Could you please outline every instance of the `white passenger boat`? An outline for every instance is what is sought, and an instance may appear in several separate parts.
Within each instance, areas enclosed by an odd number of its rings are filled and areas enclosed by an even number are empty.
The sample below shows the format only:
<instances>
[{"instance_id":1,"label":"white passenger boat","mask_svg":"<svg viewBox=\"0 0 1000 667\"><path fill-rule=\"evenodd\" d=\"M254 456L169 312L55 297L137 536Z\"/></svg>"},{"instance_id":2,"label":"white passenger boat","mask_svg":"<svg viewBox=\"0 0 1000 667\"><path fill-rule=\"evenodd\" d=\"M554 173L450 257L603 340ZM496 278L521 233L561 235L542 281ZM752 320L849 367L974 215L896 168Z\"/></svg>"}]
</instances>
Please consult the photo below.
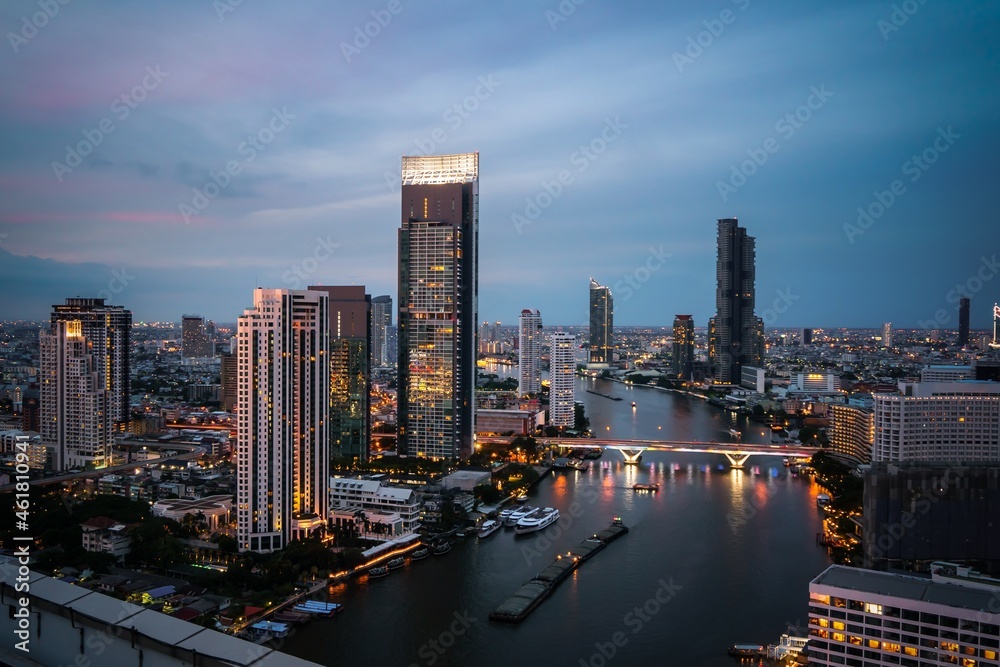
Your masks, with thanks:
<instances>
[{"instance_id":1,"label":"white passenger boat","mask_svg":"<svg viewBox=\"0 0 1000 667\"><path fill-rule=\"evenodd\" d=\"M496 520L487 520L479 527L477 532L480 539L487 537L491 535L498 530L499 530L502 524Z\"/></svg>"},{"instance_id":2,"label":"white passenger boat","mask_svg":"<svg viewBox=\"0 0 1000 667\"><path fill-rule=\"evenodd\" d=\"M559 519L560 515L558 509L552 508L545 508L522 519L518 522L515 528L515 533L519 535L542 530Z\"/></svg>"}]
</instances>

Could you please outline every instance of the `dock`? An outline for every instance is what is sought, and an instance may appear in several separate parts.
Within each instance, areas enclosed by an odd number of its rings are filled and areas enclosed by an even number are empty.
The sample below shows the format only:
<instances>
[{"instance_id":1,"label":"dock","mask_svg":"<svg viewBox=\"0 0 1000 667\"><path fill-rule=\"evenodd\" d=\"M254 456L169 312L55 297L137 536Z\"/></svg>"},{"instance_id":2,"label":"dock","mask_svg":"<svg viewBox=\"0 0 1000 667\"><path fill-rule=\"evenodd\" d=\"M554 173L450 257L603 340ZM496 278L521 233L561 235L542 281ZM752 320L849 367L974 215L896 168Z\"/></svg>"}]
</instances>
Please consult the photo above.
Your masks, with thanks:
<instances>
[{"instance_id":1,"label":"dock","mask_svg":"<svg viewBox=\"0 0 1000 667\"><path fill-rule=\"evenodd\" d=\"M575 570L612 542L629 531L617 518L610 527L595 534L563 554L559 554L553 562L525 584L488 616L491 621L510 623L518 623L525 618L554 591L556 587Z\"/></svg>"}]
</instances>

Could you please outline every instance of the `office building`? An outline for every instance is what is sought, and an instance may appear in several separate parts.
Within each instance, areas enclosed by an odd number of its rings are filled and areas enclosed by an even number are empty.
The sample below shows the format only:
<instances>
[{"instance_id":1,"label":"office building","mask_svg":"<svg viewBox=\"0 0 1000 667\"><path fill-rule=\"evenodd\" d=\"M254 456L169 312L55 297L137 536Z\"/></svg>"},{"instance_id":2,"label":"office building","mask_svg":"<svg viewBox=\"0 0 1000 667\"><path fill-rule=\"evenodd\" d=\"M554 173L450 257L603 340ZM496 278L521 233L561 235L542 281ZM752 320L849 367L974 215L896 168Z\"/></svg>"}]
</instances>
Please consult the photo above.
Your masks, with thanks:
<instances>
[{"instance_id":1,"label":"office building","mask_svg":"<svg viewBox=\"0 0 1000 667\"><path fill-rule=\"evenodd\" d=\"M196 315L182 315L182 357L187 358L199 358L212 357L214 353L213 344L206 330L204 318Z\"/></svg>"},{"instance_id":2,"label":"office building","mask_svg":"<svg viewBox=\"0 0 1000 667\"><path fill-rule=\"evenodd\" d=\"M601 285L591 278L590 282L589 305L589 339L590 343L589 354L589 365L596 367L606 367L614 363L614 351L613 298L610 288Z\"/></svg>"},{"instance_id":3,"label":"office building","mask_svg":"<svg viewBox=\"0 0 1000 667\"><path fill-rule=\"evenodd\" d=\"M812 344L813 336L813 329L809 328L803 328L801 331L801 344L804 346Z\"/></svg>"},{"instance_id":4,"label":"office building","mask_svg":"<svg viewBox=\"0 0 1000 667\"><path fill-rule=\"evenodd\" d=\"M539 310L523 309L519 318L519 394L523 396L529 394L537 394L541 391L540 376L541 369L540 365L542 342L542 320Z\"/></svg>"},{"instance_id":5,"label":"office building","mask_svg":"<svg viewBox=\"0 0 1000 667\"><path fill-rule=\"evenodd\" d=\"M874 415L871 409L857 406L838 404L834 403L829 405L830 426L828 430L830 443L830 453L838 458L854 465L871 463L874 438Z\"/></svg>"},{"instance_id":6,"label":"office building","mask_svg":"<svg viewBox=\"0 0 1000 667\"><path fill-rule=\"evenodd\" d=\"M694 358L694 323L691 315L680 315L676 315L673 323L672 370L673 377L687 381L691 381L692 369Z\"/></svg>"},{"instance_id":7,"label":"office building","mask_svg":"<svg viewBox=\"0 0 1000 667\"><path fill-rule=\"evenodd\" d=\"M809 583L809 665L873 667L887 665L917 667L936 665L958 665L976 667L999 664L997 639L1000 635L998 615L991 611L1000 597L1000 581L984 577L976 572L952 563L935 563L930 577L880 572L833 564Z\"/></svg>"},{"instance_id":8,"label":"office building","mask_svg":"<svg viewBox=\"0 0 1000 667\"><path fill-rule=\"evenodd\" d=\"M220 356L220 396L221 408L228 412L233 412L236 408L238 397L238 358L236 353L227 353Z\"/></svg>"},{"instance_id":9,"label":"office building","mask_svg":"<svg viewBox=\"0 0 1000 667\"><path fill-rule=\"evenodd\" d=\"M865 567L883 570L899 569L925 570L935 560L946 560L968 564L1000 576L1000 464L978 463L960 463L882 462L872 464L864 479L862 531Z\"/></svg>"},{"instance_id":10,"label":"office building","mask_svg":"<svg viewBox=\"0 0 1000 667\"><path fill-rule=\"evenodd\" d=\"M974 462L1000 462L1000 383L971 381L953 382L899 383L899 394L874 394L875 439L873 453L873 461Z\"/></svg>"},{"instance_id":11,"label":"office building","mask_svg":"<svg viewBox=\"0 0 1000 667\"><path fill-rule=\"evenodd\" d=\"M388 367L394 365L396 361L395 356L390 354L387 337L389 329L392 325L392 297L388 295L375 296L371 301L372 311L372 367Z\"/></svg>"},{"instance_id":12,"label":"office building","mask_svg":"<svg viewBox=\"0 0 1000 667\"><path fill-rule=\"evenodd\" d=\"M239 386L237 432L237 538L240 551L268 552L284 548L289 542L325 529L329 505L329 439L330 381L329 298L325 292L259 288L254 290L254 305L238 318L238 366Z\"/></svg>"},{"instance_id":13,"label":"office building","mask_svg":"<svg viewBox=\"0 0 1000 667\"><path fill-rule=\"evenodd\" d=\"M893 330L891 321L882 324L882 337L881 342L883 347L888 349L893 347Z\"/></svg>"},{"instance_id":14,"label":"office building","mask_svg":"<svg viewBox=\"0 0 1000 667\"><path fill-rule=\"evenodd\" d=\"M766 389L765 369L752 366L743 365L741 369L741 379L740 386L759 394L765 393Z\"/></svg>"},{"instance_id":15,"label":"office building","mask_svg":"<svg viewBox=\"0 0 1000 667\"><path fill-rule=\"evenodd\" d=\"M970 341L970 297L961 297L959 301L959 324L957 346L964 347L968 345Z\"/></svg>"},{"instance_id":16,"label":"office building","mask_svg":"<svg viewBox=\"0 0 1000 667\"><path fill-rule=\"evenodd\" d=\"M402 158L401 226L398 233L399 263L398 286L398 451L405 455L438 459L466 458L471 452L475 429L476 325L478 318L478 211L479 153L461 154Z\"/></svg>"},{"instance_id":17,"label":"office building","mask_svg":"<svg viewBox=\"0 0 1000 667\"><path fill-rule=\"evenodd\" d=\"M369 455L370 435L370 399L371 387L370 346L373 302L363 286L310 286L309 290L327 293L329 300L330 335L330 398L329 433L332 456L367 461Z\"/></svg>"},{"instance_id":18,"label":"office building","mask_svg":"<svg viewBox=\"0 0 1000 667\"><path fill-rule=\"evenodd\" d=\"M130 418L130 397L131 391L130 356L132 313L123 307L105 304L105 298L77 298L67 298L64 305L54 305L50 321L53 326L58 322L77 321L81 323L81 335L86 339L89 352L95 355L95 362L101 370L101 381L108 392L108 409L113 429L117 432L123 432L127 429Z\"/></svg>"},{"instance_id":19,"label":"office building","mask_svg":"<svg viewBox=\"0 0 1000 667\"><path fill-rule=\"evenodd\" d=\"M551 337L550 362L550 404L549 425L561 428L572 428L575 423L575 338L572 334L563 332L554 332Z\"/></svg>"},{"instance_id":20,"label":"office building","mask_svg":"<svg viewBox=\"0 0 1000 667\"><path fill-rule=\"evenodd\" d=\"M831 373L820 373L816 372L804 373L791 373L788 393L798 393L814 395L833 395L841 393L839 375Z\"/></svg>"},{"instance_id":21,"label":"office building","mask_svg":"<svg viewBox=\"0 0 1000 667\"><path fill-rule=\"evenodd\" d=\"M921 369L920 380L922 383L931 382L953 382L975 378L974 368L969 365L929 365Z\"/></svg>"},{"instance_id":22,"label":"office building","mask_svg":"<svg viewBox=\"0 0 1000 667\"><path fill-rule=\"evenodd\" d=\"M737 218L718 219L716 314L710 321L709 328L711 340L710 344L716 384L738 384L741 379L741 366L745 364L763 368L764 348L763 321L754 315L755 303L755 238L747 235L746 229L739 226Z\"/></svg>"}]
</instances>

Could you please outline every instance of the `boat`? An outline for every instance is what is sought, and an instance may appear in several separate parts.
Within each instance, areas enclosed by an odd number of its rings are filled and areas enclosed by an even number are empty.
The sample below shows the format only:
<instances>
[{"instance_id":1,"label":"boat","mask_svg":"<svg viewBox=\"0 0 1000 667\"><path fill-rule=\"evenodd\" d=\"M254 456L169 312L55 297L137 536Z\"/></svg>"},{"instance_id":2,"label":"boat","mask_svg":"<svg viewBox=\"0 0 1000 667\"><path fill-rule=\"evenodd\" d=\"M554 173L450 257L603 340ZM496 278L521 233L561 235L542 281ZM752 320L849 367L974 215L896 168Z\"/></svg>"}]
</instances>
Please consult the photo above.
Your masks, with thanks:
<instances>
[{"instance_id":1,"label":"boat","mask_svg":"<svg viewBox=\"0 0 1000 667\"><path fill-rule=\"evenodd\" d=\"M632 409L635 410L636 408L637 407L635 402L633 401L631 404Z\"/></svg>"},{"instance_id":2,"label":"boat","mask_svg":"<svg viewBox=\"0 0 1000 667\"><path fill-rule=\"evenodd\" d=\"M466 529L461 529L455 533L456 537L463 538L467 536L467 534Z\"/></svg>"},{"instance_id":3,"label":"boat","mask_svg":"<svg viewBox=\"0 0 1000 667\"><path fill-rule=\"evenodd\" d=\"M637 483L633 485L633 490L638 491L646 491L655 492L659 490L659 484L649 484Z\"/></svg>"},{"instance_id":4,"label":"boat","mask_svg":"<svg viewBox=\"0 0 1000 667\"><path fill-rule=\"evenodd\" d=\"M428 548L424 547L421 547L412 552L411 556L411 560L420 560L427 557L430 553Z\"/></svg>"},{"instance_id":5,"label":"boat","mask_svg":"<svg viewBox=\"0 0 1000 667\"><path fill-rule=\"evenodd\" d=\"M586 455L586 459L600 459L603 455L604 452L603 448L598 448L596 447L589 450Z\"/></svg>"},{"instance_id":6,"label":"boat","mask_svg":"<svg viewBox=\"0 0 1000 667\"><path fill-rule=\"evenodd\" d=\"M828 505L831 501L831 497L827 494L821 493L817 495L816 500L818 506L823 506Z\"/></svg>"},{"instance_id":7,"label":"boat","mask_svg":"<svg viewBox=\"0 0 1000 667\"><path fill-rule=\"evenodd\" d=\"M519 521L515 527L515 533L519 535L542 530L558 520L560 516L559 510L554 508L546 508L523 518Z\"/></svg>"},{"instance_id":8,"label":"boat","mask_svg":"<svg viewBox=\"0 0 1000 667\"><path fill-rule=\"evenodd\" d=\"M589 468L589 464L586 461L578 459L571 459L568 464L569 467L579 471L585 471Z\"/></svg>"},{"instance_id":9,"label":"boat","mask_svg":"<svg viewBox=\"0 0 1000 667\"><path fill-rule=\"evenodd\" d=\"M443 555L447 553L451 550L451 545L447 542L442 542L433 548L434 555Z\"/></svg>"},{"instance_id":10,"label":"boat","mask_svg":"<svg viewBox=\"0 0 1000 667\"><path fill-rule=\"evenodd\" d=\"M569 467L569 459L565 457L558 457L553 461L552 468L555 469L564 469Z\"/></svg>"},{"instance_id":11,"label":"boat","mask_svg":"<svg viewBox=\"0 0 1000 667\"><path fill-rule=\"evenodd\" d=\"M527 501L529 496L526 492L522 492L522 493L518 495L515 499L517 503L522 503Z\"/></svg>"},{"instance_id":12,"label":"boat","mask_svg":"<svg viewBox=\"0 0 1000 667\"><path fill-rule=\"evenodd\" d=\"M500 512L498 516L498 520L501 524L506 525L508 520L513 513L518 510L517 508L512 507L504 509Z\"/></svg>"},{"instance_id":13,"label":"boat","mask_svg":"<svg viewBox=\"0 0 1000 667\"><path fill-rule=\"evenodd\" d=\"M323 616L330 616L343 610L343 605L336 603L331 603L309 600L308 600L293 605L293 611Z\"/></svg>"},{"instance_id":14,"label":"boat","mask_svg":"<svg viewBox=\"0 0 1000 667\"><path fill-rule=\"evenodd\" d=\"M405 561L403 557L397 557L388 561L387 566L390 570L395 569L401 568L405 565Z\"/></svg>"},{"instance_id":15,"label":"boat","mask_svg":"<svg viewBox=\"0 0 1000 667\"><path fill-rule=\"evenodd\" d=\"M757 657L762 655L764 648L762 645L750 644L735 644L729 648L729 655L741 657Z\"/></svg>"},{"instance_id":16,"label":"boat","mask_svg":"<svg viewBox=\"0 0 1000 667\"><path fill-rule=\"evenodd\" d=\"M729 435L735 438L739 439L742 435L741 431L738 430L734 428L730 428L732 429L729 429Z\"/></svg>"},{"instance_id":17,"label":"boat","mask_svg":"<svg viewBox=\"0 0 1000 667\"><path fill-rule=\"evenodd\" d=\"M506 526L516 526L519 521L539 511L539 508L531 506L525 505L514 512L510 515L505 523Z\"/></svg>"},{"instance_id":18,"label":"boat","mask_svg":"<svg viewBox=\"0 0 1000 667\"><path fill-rule=\"evenodd\" d=\"M500 529L502 524L496 520L486 520L479 528L477 532L480 539L490 536L499 529Z\"/></svg>"},{"instance_id":19,"label":"boat","mask_svg":"<svg viewBox=\"0 0 1000 667\"><path fill-rule=\"evenodd\" d=\"M282 638L288 635L291 628L289 624L285 623L275 622L267 620L261 620L250 627L258 634L262 633L271 635L273 637ZM269 642L269 639L264 640Z\"/></svg>"},{"instance_id":20,"label":"boat","mask_svg":"<svg viewBox=\"0 0 1000 667\"><path fill-rule=\"evenodd\" d=\"M378 578L386 576L389 574L389 568L386 566L378 566L369 569L368 571L369 577L374 578Z\"/></svg>"},{"instance_id":21,"label":"boat","mask_svg":"<svg viewBox=\"0 0 1000 667\"><path fill-rule=\"evenodd\" d=\"M308 613L304 612L288 611L279 611L274 614L274 619L277 621L288 624L292 624L303 623L309 620L310 617Z\"/></svg>"}]
</instances>

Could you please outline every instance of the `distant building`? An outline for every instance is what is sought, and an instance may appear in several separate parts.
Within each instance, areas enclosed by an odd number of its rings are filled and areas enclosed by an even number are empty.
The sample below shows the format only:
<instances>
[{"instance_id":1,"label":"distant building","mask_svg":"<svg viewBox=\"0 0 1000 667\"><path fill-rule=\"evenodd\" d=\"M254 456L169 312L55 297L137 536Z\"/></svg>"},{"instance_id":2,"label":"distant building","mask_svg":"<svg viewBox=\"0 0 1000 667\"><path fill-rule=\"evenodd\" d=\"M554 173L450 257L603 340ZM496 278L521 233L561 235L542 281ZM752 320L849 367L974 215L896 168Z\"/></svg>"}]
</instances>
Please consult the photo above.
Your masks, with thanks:
<instances>
[{"instance_id":1,"label":"distant building","mask_svg":"<svg viewBox=\"0 0 1000 667\"><path fill-rule=\"evenodd\" d=\"M87 552L103 553L113 556L117 561L121 561L131 551L131 539L127 533L127 525L108 517L98 516L87 520L81 524L82 532L82 546Z\"/></svg>"},{"instance_id":2,"label":"distant building","mask_svg":"<svg viewBox=\"0 0 1000 667\"><path fill-rule=\"evenodd\" d=\"M326 527L329 503L330 446L329 442L330 382L329 296L325 292L259 288L254 290L254 305L238 318L238 357L239 373L237 475L237 538L240 551L269 552L282 549L291 541L305 537Z\"/></svg>"},{"instance_id":3,"label":"distant building","mask_svg":"<svg viewBox=\"0 0 1000 667\"><path fill-rule=\"evenodd\" d=\"M967 563L994 574L1000 573L1000 464L922 463L875 462L864 477L863 530L864 566L882 570L899 569L926 570L931 562L941 560Z\"/></svg>"},{"instance_id":4,"label":"distant building","mask_svg":"<svg viewBox=\"0 0 1000 667\"><path fill-rule=\"evenodd\" d=\"M382 295L371 298L372 309L372 366L379 367L386 367L396 364L395 355L391 354L388 339L388 330L392 325L392 297L388 295Z\"/></svg>"},{"instance_id":5,"label":"distant building","mask_svg":"<svg viewBox=\"0 0 1000 667\"><path fill-rule=\"evenodd\" d=\"M815 394L815 395L830 394L837 394L841 393L841 385L839 376L831 373L801 373L793 374L790 378L789 393Z\"/></svg>"},{"instance_id":6,"label":"distant building","mask_svg":"<svg viewBox=\"0 0 1000 667\"><path fill-rule=\"evenodd\" d=\"M961 297L959 301L959 324L957 344L960 348L968 345L970 341L969 335L970 333L970 297Z\"/></svg>"},{"instance_id":7,"label":"distant building","mask_svg":"<svg viewBox=\"0 0 1000 667\"><path fill-rule=\"evenodd\" d=\"M591 278L590 283L589 302L590 306L589 329L589 361L591 365L604 366L612 364L614 360L614 349L613 298L610 288L601 285Z\"/></svg>"},{"instance_id":8,"label":"distant building","mask_svg":"<svg viewBox=\"0 0 1000 667\"><path fill-rule=\"evenodd\" d=\"M718 220L716 314L710 321L710 347L716 382L720 384L737 384L741 379L740 369L743 364L759 367L763 367L764 349L763 320L754 314L755 304L755 238L748 235L735 218Z\"/></svg>"},{"instance_id":9,"label":"distant building","mask_svg":"<svg viewBox=\"0 0 1000 667\"><path fill-rule=\"evenodd\" d=\"M369 456L371 423L370 412L371 374L370 357L372 303L363 286L309 286L310 290L328 293L329 299L330 339L330 422L328 431L330 435L331 455L367 461Z\"/></svg>"},{"instance_id":10,"label":"distant building","mask_svg":"<svg viewBox=\"0 0 1000 667\"><path fill-rule=\"evenodd\" d=\"M207 333L204 318L196 315L182 315L182 355L186 358L199 358L212 357L214 353L213 344Z\"/></svg>"},{"instance_id":11,"label":"distant building","mask_svg":"<svg viewBox=\"0 0 1000 667\"><path fill-rule=\"evenodd\" d=\"M395 513L401 517L404 532L414 532L419 526L420 503L413 489L383 485L379 480L335 477L330 478L330 507L336 507Z\"/></svg>"},{"instance_id":12,"label":"distant building","mask_svg":"<svg viewBox=\"0 0 1000 667\"><path fill-rule=\"evenodd\" d=\"M801 344L804 346L812 344L813 336L813 329L809 328L803 328L801 331Z\"/></svg>"},{"instance_id":13,"label":"distant building","mask_svg":"<svg viewBox=\"0 0 1000 667\"><path fill-rule=\"evenodd\" d=\"M933 578L881 572L833 564L809 583L809 626L808 661L811 666L854 665L862 666L901 665L909 666L952 665L978 666L997 663L1000 623L994 610L1000 595L1000 581L992 580L950 563L934 563Z\"/></svg>"},{"instance_id":14,"label":"distant building","mask_svg":"<svg viewBox=\"0 0 1000 667\"><path fill-rule=\"evenodd\" d=\"M899 394L875 394L875 441L873 451L873 461L974 462L1000 462L1000 383L990 382L961 381L959 382L899 383Z\"/></svg>"},{"instance_id":15,"label":"distant building","mask_svg":"<svg viewBox=\"0 0 1000 667\"><path fill-rule=\"evenodd\" d=\"M504 434L512 432L516 435L530 435L534 432L536 427L544 425L543 411L503 409L490 409L478 408L477 413L477 434Z\"/></svg>"},{"instance_id":16,"label":"distant building","mask_svg":"<svg viewBox=\"0 0 1000 667\"><path fill-rule=\"evenodd\" d=\"M539 310L523 309L519 317L519 395L538 394L541 390L540 378L541 374L542 320Z\"/></svg>"},{"instance_id":17,"label":"distant building","mask_svg":"<svg viewBox=\"0 0 1000 667\"><path fill-rule=\"evenodd\" d=\"M741 370L741 381L740 385L745 388L761 394L765 393L766 386L765 377L765 369L751 366L743 366Z\"/></svg>"},{"instance_id":18,"label":"distant building","mask_svg":"<svg viewBox=\"0 0 1000 667\"><path fill-rule=\"evenodd\" d=\"M921 369L920 382L953 382L970 379L974 378L974 371L971 365L930 365Z\"/></svg>"},{"instance_id":19,"label":"distant building","mask_svg":"<svg viewBox=\"0 0 1000 667\"><path fill-rule=\"evenodd\" d=\"M853 464L869 464L872 458L872 449L874 442L874 415L871 409L834 403L829 405L830 415L830 426L828 430L830 442L830 453L839 458Z\"/></svg>"},{"instance_id":20,"label":"distant building","mask_svg":"<svg viewBox=\"0 0 1000 667\"><path fill-rule=\"evenodd\" d=\"M563 332L554 332L551 337L550 366L550 393L549 424L561 428L572 428L575 423L575 337L571 334Z\"/></svg>"},{"instance_id":21,"label":"distant building","mask_svg":"<svg viewBox=\"0 0 1000 667\"><path fill-rule=\"evenodd\" d=\"M673 323L672 372L673 377L689 381L692 377L692 366L694 359L694 323L691 315L676 315Z\"/></svg>"},{"instance_id":22,"label":"distant building","mask_svg":"<svg viewBox=\"0 0 1000 667\"><path fill-rule=\"evenodd\" d=\"M236 353L227 353L220 356L220 379L221 377L220 400L222 409L228 412L233 412L237 406L238 396L238 359Z\"/></svg>"},{"instance_id":23,"label":"distant building","mask_svg":"<svg viewBox=\"0 0 1000 667\"><path fill-rule=\"evenodd\" d=\"M973 364L974 378L979 381L989 381L1000 382L1000 359L977 359Z\"/></svg>"},{"instance_id":24,"label":"distant building","mask_svg":"<svg viewBox=\"0 0 1000 667\"><path fill-rule=\"evenodd\" d=\"M893 330L891 321L882 324L882 347L889 349L893 347Z\"/></svg>"}]
</instances>

